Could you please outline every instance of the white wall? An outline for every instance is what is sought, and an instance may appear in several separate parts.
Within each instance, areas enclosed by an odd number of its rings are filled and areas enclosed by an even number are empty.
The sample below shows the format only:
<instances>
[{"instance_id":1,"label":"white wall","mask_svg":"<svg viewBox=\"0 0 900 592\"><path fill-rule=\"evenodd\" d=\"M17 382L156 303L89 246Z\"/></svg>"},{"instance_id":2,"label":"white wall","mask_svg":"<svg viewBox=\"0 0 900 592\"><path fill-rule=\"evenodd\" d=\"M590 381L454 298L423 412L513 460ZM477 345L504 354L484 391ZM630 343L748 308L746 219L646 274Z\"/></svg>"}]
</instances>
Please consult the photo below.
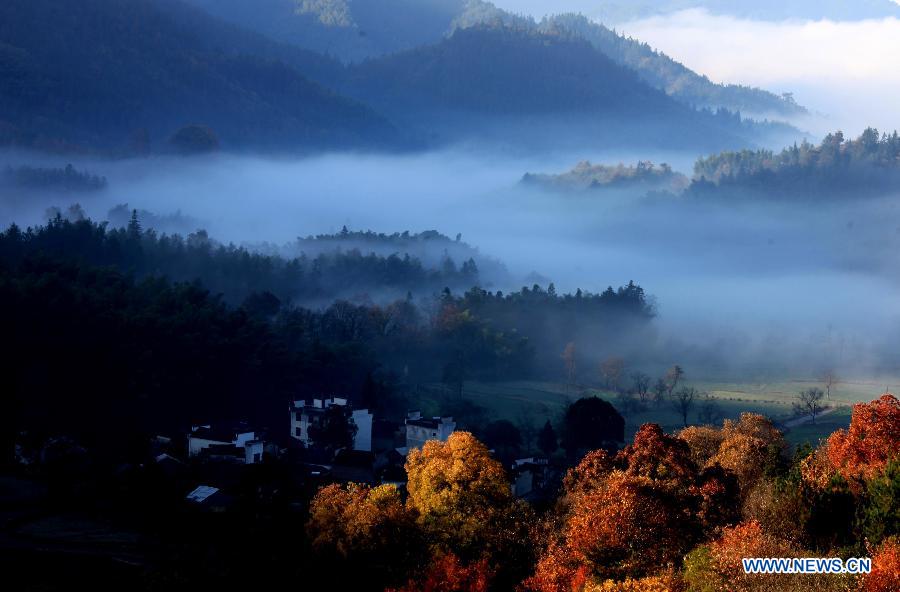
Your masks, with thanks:
<instances>
[{"instance_id":1,"label":"white wall","mask_svg":"<svg viewBox=\"0 0 900 592\"><path fill-rule=\"evenodd\" d=\"M357 427L357 432L354 438L354 450L372 452L372 437L373 415L366 410L353 410L352 419Z\"/></svg>"}]
</instances>

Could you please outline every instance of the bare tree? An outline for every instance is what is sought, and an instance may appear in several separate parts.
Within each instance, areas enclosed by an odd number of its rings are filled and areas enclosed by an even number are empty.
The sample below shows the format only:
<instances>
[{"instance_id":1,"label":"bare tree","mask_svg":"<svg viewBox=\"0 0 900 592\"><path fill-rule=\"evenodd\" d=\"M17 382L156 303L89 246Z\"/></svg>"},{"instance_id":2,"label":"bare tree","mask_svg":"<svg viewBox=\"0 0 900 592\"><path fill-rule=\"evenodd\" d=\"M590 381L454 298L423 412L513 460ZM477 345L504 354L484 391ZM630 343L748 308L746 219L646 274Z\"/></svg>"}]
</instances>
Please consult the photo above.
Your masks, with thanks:
<instances>
[{"instance_id":1,"label":"bare tree","mask_svg":"<svg viewBox=\"0 0 900 592\"><path fill-rule=\"evenodd\" d=\"M624 416L629 416L633 413L637 413L642 411L642 405L635 399L631 393L625 391L621 391L617 393L614 405L619 412Z\"/></svg>"},{"instance_id":2,"label":"bare tree","mask_svg":"<svg viewBox=\"0 0 900 592\"><path fill-rule=\"evenodd\" d=\"M602 361L599 365L600 376L604 379L606 388L618 391L620 382L625 369L625 362L622 358L616 357L612 357Z\"/></svg>"},{"instance_id":3,"label":"bare tree","mask_svg":"<svg viewBox=\"0 0 900 592\"><path fill-rule=\"evenodd\" d=\"M807 415L811 417L811 421L814 425L816 416L819 415L824 408L821 402L825 394L821 388L813 387L802 391L797 395L797 400L794 404L794 410L797 415Z\"/></svg>"},{"instance_id":4,"label":"bare tree","mask_svg":"<svg viewBox=\"0 0 900 592\"><path fill-rule=\"evenodd\" d=\"M666 394L668 391L668 387L664 379L660 378L656 382L653 387L654 402L658 408L663 402L666 398Z\"/></svg>"},{"instance_id":5,"label":"bare tree","mask_svg":"<svg viewBox=\"0 0 900 592\"><path fill-rule=\"evenodd\" d=\"M825 385L826 400L831 400L832 391L838 383L840 379L832 369L828 369L825 373L823 377L823 381Z\"/></svg>"},{"instance_id":6,"label":"bare tree","mask_svg":"<svg viewBox=\"0 0 900 592\"><path fill-rule=\"evenodd\" d=\"M672 400L672 404L676 412L681 415L684 427L688 426L687 416L694 405L694 400L697 393L694 388L684 387L674 393L674 397Z\"/></svg>"},{"instance_id":7,"label":"bare tree","mask_svg":"<svg viewBox=\"0 0 900 592\"><path fill-rule=\"evenodd\" d=\"M566 389L568 393L575 385L577 373L575 342L569 342L566 346L561 356L564 362L564 366L566 377Z\"/></svg>"},{"instance_id":8,"label":"bare tree","mask_svg":"<svg viewBox=\"0 0 900 592\"><path fill-rule=\"evenodd\" d=\"M650 393L650 376L640 371L636 371L631 374L632 386L633 391L637 394L639 399L642 404L646 404L648 398Z\"/></svg>"},{"instance_id":9,"label":"bare tree","mask_svg":"<svg viewBox=\"0 0 900 592\"><path fill-rule=\"evenodd\" d=\"M671 398L680 380L684 375L683 369L677 365L673 365L667 372L664 379L667 387L667 395Z\"/></svg>"},{"instance_id":10,"label":"bare tree","mask_svg":"<svg viewBox=\"0 0 900 592\"><path fill-rule=\"evenodd\" d=\"M704 425L715 425L722 421L723 417L719 403L708 393L704 393L700 398L700 403L698 413L698 422Z\"/></svg>"}]
</instances>

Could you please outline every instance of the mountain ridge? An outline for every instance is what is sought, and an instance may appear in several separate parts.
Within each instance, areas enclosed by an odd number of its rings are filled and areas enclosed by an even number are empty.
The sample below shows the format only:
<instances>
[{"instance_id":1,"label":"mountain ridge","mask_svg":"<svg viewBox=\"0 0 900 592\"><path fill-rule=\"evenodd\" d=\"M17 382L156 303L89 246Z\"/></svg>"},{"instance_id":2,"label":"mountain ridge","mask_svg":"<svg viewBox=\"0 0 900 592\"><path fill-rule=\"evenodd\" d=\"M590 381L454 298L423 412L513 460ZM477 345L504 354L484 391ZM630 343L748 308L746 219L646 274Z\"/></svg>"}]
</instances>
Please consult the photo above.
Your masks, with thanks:
<instances>
[{"instance_id":1,"label":"mountain ridge","mask_svg":"<svg viewBox=\"0 0 900 592\"><path fill-rule=\"evenodd\" d=\"M47 0L8 0L0 6L0 84L0 142L45 148L57 146L86 147L120 150L138 135L159 147L181 126L200 123L210 126L227 147L330 147L391 144L398 134L384 118L355 100L343 97L302 74L295 66L306 63L313 72L332 72L338 67L326 58L271 42L260 36L237 30L175 0L84 0L76 6Z\"/></svg>"}]
</instances>

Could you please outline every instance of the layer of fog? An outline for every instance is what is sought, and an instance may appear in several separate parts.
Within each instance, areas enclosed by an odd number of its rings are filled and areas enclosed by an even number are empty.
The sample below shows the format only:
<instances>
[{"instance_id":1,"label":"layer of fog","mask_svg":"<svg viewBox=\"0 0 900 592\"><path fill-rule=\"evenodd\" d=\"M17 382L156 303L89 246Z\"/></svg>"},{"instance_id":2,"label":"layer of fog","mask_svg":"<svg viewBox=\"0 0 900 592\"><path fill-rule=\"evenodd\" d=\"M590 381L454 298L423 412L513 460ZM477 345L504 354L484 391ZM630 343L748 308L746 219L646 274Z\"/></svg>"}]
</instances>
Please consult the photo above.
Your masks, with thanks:
<instances>
[{"instance_id":1,"label":"layer of fog","mask_svg":"<svg viewBox=\"0 0 900 592\"><path fill-rule=\"evenodd\" d=\"M667 16L650 18L621 25L620 30L647 43L715 81L758 86L774 92L793 92L797 101L822 116L803 122L804 127L819 135L838 128L855 136L868 125L891 131L900 126L900 110L895 99L900 95L900 20L893 18L852 22L810 21L761 22L712 15L702 10L689 10Z\"/></svg>"},{"instance_id":2,"label":"layer of fog","mask_svg":"<svg viewBox=\"0 0 900 592\"><path fill-rule=\"evenodd\" d=\"M894 200L871 200L847 206L698 204L679 199L642 200L637 196L555 195L521 187L518 182L524 172L562 172L584 157L598 163L635 162L638 158L671 163L687 173L694 155L583 153L540 159L509 159L483 154L443 152L408 156L329 155L313 158L273 160L223 155L183 160L162 158L114 162L76 161L74 166L107 176L110 186L100 193L52 196L5 190L0 201L0 223L40 224L51 205L64 210L76 201L94 219L103 219L118 203L149 211L207 229L212 237L241 244L286 243L300 236L340 231L341 227L390 233L434 229L452 237L461 232L464 240L505 263L514 281L485 278L495 289L514 290L537 275L553 281L561 292L580 288L594 292L635 280L658 300L660 339L647 348L669 348L673 358L692 350L696 360L709 351L737 366L800 368L812 373L816 364L839 363L850 373L865 373L892 365L893 336L900 325L900 279L894 258L900 243L900 222ZM6 155L5 162L38 162L35 156Z\"/></svg>"}]
</instances>

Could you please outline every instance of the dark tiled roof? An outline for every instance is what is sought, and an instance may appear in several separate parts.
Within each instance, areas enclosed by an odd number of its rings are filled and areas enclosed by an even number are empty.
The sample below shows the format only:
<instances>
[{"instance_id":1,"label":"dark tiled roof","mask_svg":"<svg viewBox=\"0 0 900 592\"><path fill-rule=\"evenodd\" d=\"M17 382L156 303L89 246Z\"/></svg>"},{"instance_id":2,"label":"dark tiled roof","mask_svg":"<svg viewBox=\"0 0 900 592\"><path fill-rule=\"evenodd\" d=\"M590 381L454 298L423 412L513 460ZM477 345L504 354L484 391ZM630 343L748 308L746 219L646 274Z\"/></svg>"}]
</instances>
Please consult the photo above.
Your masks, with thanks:
<instances>
[{"instance_id":1,"label":"dark tiled roof","mask_svg":"<svg viewBox=\"0 0 900 592\"><path fill-rule=\"evenodd\" d=\"M437 429L441 424L441 418L420 418L422 419L409 420L409 418L406 422L407 425L410 425L432 429Z\"/></svg>"}]
</instances>

